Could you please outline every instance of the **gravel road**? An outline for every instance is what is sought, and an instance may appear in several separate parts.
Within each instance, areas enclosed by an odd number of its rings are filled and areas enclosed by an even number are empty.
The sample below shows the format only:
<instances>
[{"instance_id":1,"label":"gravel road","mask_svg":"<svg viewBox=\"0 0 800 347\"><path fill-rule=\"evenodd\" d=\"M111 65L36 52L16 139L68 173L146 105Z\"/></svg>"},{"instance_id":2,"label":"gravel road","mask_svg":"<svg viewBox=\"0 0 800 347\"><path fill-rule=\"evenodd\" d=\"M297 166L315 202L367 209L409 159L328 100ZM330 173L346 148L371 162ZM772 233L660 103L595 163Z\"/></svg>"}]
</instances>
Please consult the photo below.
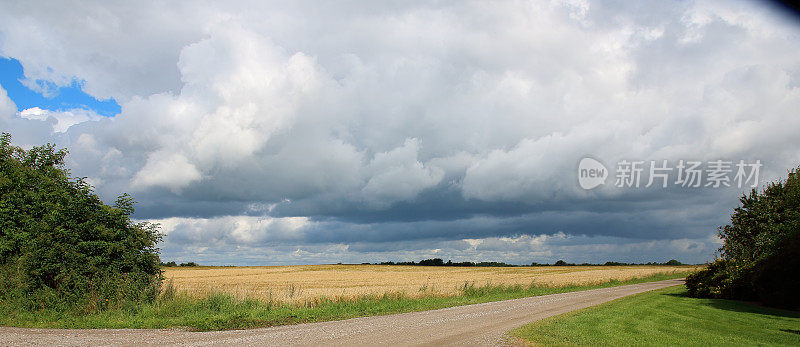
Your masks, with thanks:
<instances>
[{"instance_id":1,"label":"gravel road","mask_svg":"<svg viewBox=\"0 0 800 347\"><path fill-rule=\"evenodd\" d=\"M316 345L335 345L342 346L367 345L496 345L508 342L506 332L522 325L548 317L584 308L634 294L681 284L682 280L662 281L510 300L419 312L360 318L329 322L303 324L247 330L204 332L194 332L171 330L102 329L90 330L35 329L0 327L0 345L120 346L125 345Z\"/></svg>"}]
</instances>

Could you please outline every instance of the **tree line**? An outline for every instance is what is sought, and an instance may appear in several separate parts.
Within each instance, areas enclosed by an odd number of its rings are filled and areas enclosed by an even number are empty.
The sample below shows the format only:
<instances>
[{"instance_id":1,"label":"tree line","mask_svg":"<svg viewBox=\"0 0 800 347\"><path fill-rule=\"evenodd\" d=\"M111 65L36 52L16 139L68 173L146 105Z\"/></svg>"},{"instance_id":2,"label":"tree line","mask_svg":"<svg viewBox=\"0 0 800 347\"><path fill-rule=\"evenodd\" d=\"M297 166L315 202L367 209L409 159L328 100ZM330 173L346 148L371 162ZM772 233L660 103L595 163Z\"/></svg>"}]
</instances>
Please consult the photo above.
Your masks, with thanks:
<instances>
[{"instance_id":1,"label":"tree line","mask_svg":"<svg viewBox=\"0 0 800 347\"><path fill-rule=\"evenodd\" d=\"M490 261L478 262L453 262L449 259L446 263L440 258L435 258L431 259L425 259L418 262L413 261L401 262L396 262L390 261L375 263L362 263L366 265L399 265L422 266L442 266L465 267L511 267L534 266L620 266L643 265L660 265L677 266L683 264L677 260L673 259L663 263L654 262L642 263L630 263L609 261L602 264L596 263L582 263L578 264L572 263L568 263L563 260L558 260L552 264L533 262L529 265L522 265L510 264L503 262Z\"/></svg>"}]
</instances>

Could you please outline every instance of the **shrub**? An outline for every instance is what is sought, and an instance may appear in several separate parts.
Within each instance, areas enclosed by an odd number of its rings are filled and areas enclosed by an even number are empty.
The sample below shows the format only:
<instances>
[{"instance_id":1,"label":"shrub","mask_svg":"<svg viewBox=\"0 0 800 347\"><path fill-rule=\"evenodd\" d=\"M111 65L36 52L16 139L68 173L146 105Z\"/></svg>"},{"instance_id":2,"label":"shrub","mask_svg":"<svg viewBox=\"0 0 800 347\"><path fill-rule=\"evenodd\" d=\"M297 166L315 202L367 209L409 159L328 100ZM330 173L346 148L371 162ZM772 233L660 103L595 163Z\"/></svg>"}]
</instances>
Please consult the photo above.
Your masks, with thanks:
<instances>
[{"instance_id":1,"label":"shrub","mask_svg":"<svg viewBox=\"0 0 800 347\"><path fill-rule=\"evenodd\" d=\"M157 244L161 238L157 225L145 223L133 223L130 219L135 201L127 194L118 197L113 206L106 205L95 195L91 186L82 178L72 179L64 167L65 149L58 150L51 144L26 150L11 145L11 136L4 132L0 138L0 283L0 300L19 303L34 308L77 306L91 309L101 309L111 303L152 298L156 295L161 278Z\"/></svg>"},{"instance_id":2,"label":"shrub","mask_svg":"<svg viewBox=\"0 0 800 347\"><path fill-rule=\"evenodd\" d=\"M724 241L721 250L721 259L709 265L707 269L687 277L687 287L690 295L697 297L709 297L748 300L759 300L768 305L777 307L796 308L800 307L800 301L795 293L800 292L800 280L797 276L797 270L800 266L800 183L800 168L789 172L787 180L771 183L761 192L754 189L740 198L741 206L737 207L731 217L731 223L719 229L719 236Z\"/></svg>"},{"instance_id":3,"label":"shrub","mask_svg":"<svg viewBox=\"0 0 800 347\"><path fill-rule=\"evenodd\" d=\"M686 285L689 296L695 297L716 298L728 298L753 299L752 289L745 283L740 280L748 276L737 275L731 273L732 268L726 260L718 259L710 264L704 269L691 274L686 279Z\"/></svg>"}]
</instances>

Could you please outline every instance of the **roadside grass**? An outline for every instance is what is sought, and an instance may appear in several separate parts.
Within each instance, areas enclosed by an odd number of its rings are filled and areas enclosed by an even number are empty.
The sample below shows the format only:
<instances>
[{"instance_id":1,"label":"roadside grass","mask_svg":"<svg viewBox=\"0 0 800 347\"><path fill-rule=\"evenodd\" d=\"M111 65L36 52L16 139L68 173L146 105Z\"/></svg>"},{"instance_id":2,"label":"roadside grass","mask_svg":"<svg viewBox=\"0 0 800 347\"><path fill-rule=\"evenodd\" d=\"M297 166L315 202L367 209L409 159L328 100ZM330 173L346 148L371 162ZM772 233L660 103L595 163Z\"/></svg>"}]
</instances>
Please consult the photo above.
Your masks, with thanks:
<instances>
[{"instance_id":1,"label":"roadside grass","mask_svg":"<svg viewBox=\"0 0 800 347\"><path fill-rule=\"evenodd\" d=\"M682 285L627 297L597 306L564 314L527 325L512 331L511 335L536 345L689 345L697 346L738 345L785 345L800 346L800 313L767 308L736 301L713 299L697 299L686 296L686 290Z\"/></svg>"},{"instance_id":2,"label":"roadside grass","mask_svg":"<svg viewBox=\"0 0 800 347\"><path fill-rule=\"evenodd\" d=\"M543 286L539 285L477 285L466 281L457 295L412 297L400 292L377 295L366 295L355 298L320 297L300 303L286 303L242 297L216 292L202 298L177 291L168 282L159 298L153 302L138 305L130 303L111 304L107 309L92 313L43 309L34 311L21 309L16 305L4 303L0 306L0 325L7 326L46 328L180 328L200 331L255 328L279 325L337 320L359 317L427 310L510 299L560 293L679 278L687 273L675 271L671 273L660 274L623 281L613 280L590 285Z\"/></svg>"}]
</instances>

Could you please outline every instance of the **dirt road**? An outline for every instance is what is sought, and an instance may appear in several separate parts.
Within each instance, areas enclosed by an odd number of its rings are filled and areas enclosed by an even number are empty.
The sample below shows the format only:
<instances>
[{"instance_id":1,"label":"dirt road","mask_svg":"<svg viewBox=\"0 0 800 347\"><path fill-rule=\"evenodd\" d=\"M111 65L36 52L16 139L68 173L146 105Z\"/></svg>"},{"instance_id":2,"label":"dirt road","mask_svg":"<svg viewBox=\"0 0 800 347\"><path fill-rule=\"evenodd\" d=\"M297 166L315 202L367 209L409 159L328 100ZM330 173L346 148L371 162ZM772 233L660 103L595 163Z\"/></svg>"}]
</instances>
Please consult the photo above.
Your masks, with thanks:
<instances>
[{"instance_id":1,"label":"dirt road","mask_svg":"<svg viewBox=\"0 0 800 347\"><path fill-rule=\"evenodd\" d=\"M630 295L680 284L682 280L663 281L495 302L428 311L373 317L367 317L338 321L236 331L192 332L172 330L147 330L113 329L83 330L32 329L0 327L0 345L140 345L144 344L173 345L335 345L343 346L366 345L494 345L506 342L506 332L519 326L544 318L595 305Z\"/></svg>"}]
</instances>

